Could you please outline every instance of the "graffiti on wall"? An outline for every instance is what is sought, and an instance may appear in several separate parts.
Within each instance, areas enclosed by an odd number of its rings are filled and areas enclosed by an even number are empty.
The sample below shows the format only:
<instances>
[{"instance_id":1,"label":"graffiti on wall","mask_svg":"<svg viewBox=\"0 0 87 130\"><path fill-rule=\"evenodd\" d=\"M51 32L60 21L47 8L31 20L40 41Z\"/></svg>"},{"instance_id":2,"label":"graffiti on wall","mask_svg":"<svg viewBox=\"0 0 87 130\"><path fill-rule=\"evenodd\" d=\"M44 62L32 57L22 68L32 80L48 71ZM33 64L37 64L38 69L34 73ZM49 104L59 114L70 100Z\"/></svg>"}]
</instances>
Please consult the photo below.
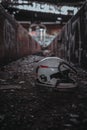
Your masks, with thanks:
<instances>
[{"instance_id":1,"label":"graffiti on wall","mask_svg":"<svg viewBox=\"0 0 87 130\"><path fill-rule=\"evenodd\" d=\"M3 30L4 34L4 42L6 50L11 49L14 47L15 43L16 35L15 30L10 22L6 19L4 22L4 32Z\"/></svg>"},{"instance_id":2,"label":"graffiti on wall","mask_svg":"<svg viewBox=\"0 0 87 130\"><path fill-rule=\"evenodd\" d=\"M69 39L68 37L69 44L69 48L68 46L69 50L69 61L74 61L72 62L79 63L80 65L81 59L81 40L80 27L80 21L78 17L74 22L69 21L71 22L69 23L71 26L72 27L68 29L70 30L68 35Z\"/></svg>"},{"instance_id":3,"label":"graffiti on wall","mask_svg":"<svg viewBox=\"0 0 87 130\"><path fill-rule=\"evenodd\" d=\"M31 40L31 38L28 33L29 32L20 25L22 24L20 24L14 19L13 19L11 15L6 12L4 8L0 5L0 24L1 22L0 27L0 37L1 35L0 40L0 66L6 64L10 62L26 55L29 55L38 51L42 49L41 48L39 44L38 44L33 40Z\"/></svg>"},{"instance_id":4,"label":"graffiti on wall","mask_svg":"<svg viewBox=\"0 0 87 130\"><path fill-rule=\"evenodd\" d=\"M83 67L87 68L87 2L78 12L73 18L72 16L72 19L68 21L68 22L63 28L56 38L57 39L58 39L56 43L57 45L57 49L56 47L57 54L56 52L57 56L58 56L65 59L70 62L72 62ZM53 45L55 44L54 42Z\"/></svg>"},{"instance_id":5,"label":"graffiti on wall","mask_svg":"<svg viewBox=\"0 0 87 130\"><path fill-rule=\"evenodd\" d=\"M64 58L70 62L73 62L80 65L81 63L82 46L82 43L81 30L82 32L81 27L82 25L81 24L80 15L75 16L77 17L73 17L73 19L69 20L69 21L63 28L60 34L59 33L59 37L56 37L62 42L58 43L60 42L56 43L61 46L57 48L58 50L56 51L60 52L60 55L63 55Z\"/></svg>"}]
</instances>

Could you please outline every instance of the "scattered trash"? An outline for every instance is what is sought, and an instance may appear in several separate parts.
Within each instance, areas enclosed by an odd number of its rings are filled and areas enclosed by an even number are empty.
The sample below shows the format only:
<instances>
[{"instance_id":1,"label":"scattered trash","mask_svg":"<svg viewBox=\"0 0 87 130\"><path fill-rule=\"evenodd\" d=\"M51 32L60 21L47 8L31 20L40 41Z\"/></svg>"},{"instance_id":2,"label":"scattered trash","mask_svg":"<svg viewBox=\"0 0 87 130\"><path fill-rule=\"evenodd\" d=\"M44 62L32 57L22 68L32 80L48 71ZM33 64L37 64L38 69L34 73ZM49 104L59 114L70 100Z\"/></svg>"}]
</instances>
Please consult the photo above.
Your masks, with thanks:
<instances>
[{"instance_id":1,"label":"scattered trash","mask_svg":"<svg viewBox=\"0 0 87 130\"><path fill-rule=\"evenodd\" d=\"M73 67L63 60L57 57L45 57L38 55L40 56L34 55L29 55L31 56L24 57L5 66L0 69L0 85L8 85L16 83L21 84L26 84L26 82L31 82L29 83L33 86L38 85L60 88L74 88L78 86L78 82L82 84L87 85L87 72L79 68L77 70L77 74L75 68ZM48 65L48 69L47 67L46 65ZM52 63L51 61L52 59ZM44 64L45 62L45 66Z\"/></svg>"},{"instance_id":2,"label":"scattered trash","mask_svg":"<svg viewBox=\"0 0 87 130\"><path fill-rule=\"evenodd\" d=\"M1 85L0 88L0 90L7 89L21 89L21 86L19 85Z\"/></svg>"},{"instance_id":3,"label":"scattered trash","mask_svg":"<svg viewBox=\"0 0 87 130\"><path fill-rule=\"evenodd\" d=\"M24 84L26 82L24 81L20 81L19 84Z\"/></svg>"},{"instance_id":4,"label":"scattered trash","mask_svg":"<svg viewBox=\"0 0 87 130\"><path fill-rule=\"evenodd\" d=\"M77 129L79 130L80 128L83 130L87 128L87 111L86 113L87 107L87 84L86 86L87 78L87 73L79 68L77 68L77 75L73 68L72 73L70 71L66 73L62 73L63 67L65 71L69 67L64 64L64 66L61 65L59 71L61 74L61 76L58 80L58 76L56 79L55 71L54 70L56 66L56 64L55 63L53 67L52 65L51 85L48 84L49 88L50 91L46 91L49 89L44 89L45 87L40 86L36 86L34 81L35 81L38 75L34 73L34 67L38 65L39 61L44 58L44 57L32 55L32 56L25 57L16 61L13 62L5 66L4 65L4 70L0 70L0 100L1 105L0 108L0 119L1 129L18 129L21 125L21 129L33 129L61 129L65 130ZM71 88L75 87L76 83L78 83L79 80L79 86L74 93L65 92L53 91L53 88L49 87L55 84L56 86L54 87L67 88L67 87L71 89ZM44 68L44 71L45 70L47 66L40 66L40 68L39 69ZM44 76L42 74L42 81L46 80ZM72 80L67 80L67 73L68 73L69 79L71 79ZM36 72L40 71L37 68ZM56 69L58 72L58 65ZM59 79L63 77L62 81ZM58 81L56 85L56 83L57 79ZM36 78L33 77L36 76Z\"/></svg>"}]
</instances>

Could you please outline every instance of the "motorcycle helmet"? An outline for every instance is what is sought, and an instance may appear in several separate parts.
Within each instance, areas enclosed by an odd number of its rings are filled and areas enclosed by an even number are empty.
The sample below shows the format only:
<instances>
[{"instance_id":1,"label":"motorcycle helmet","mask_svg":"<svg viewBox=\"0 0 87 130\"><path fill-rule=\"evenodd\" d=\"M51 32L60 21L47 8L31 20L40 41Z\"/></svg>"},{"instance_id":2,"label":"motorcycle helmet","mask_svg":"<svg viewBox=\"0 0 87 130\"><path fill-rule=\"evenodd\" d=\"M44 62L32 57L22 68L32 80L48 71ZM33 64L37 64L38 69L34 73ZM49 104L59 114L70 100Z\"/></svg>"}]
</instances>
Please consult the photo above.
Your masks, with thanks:
<instances>
[{"instance_id":1,"label":"motorcycle helmet","mask_svg":"<svg viewBox=\"0 0 87 130\"><path fill-rule=\"evenodd\" d=\"M35 71L36 79L35 77L36 83L37 84L45 86L54 87L55 87L59 85L61 83L73 83L76 81L74 80L70 77L70 73L72 72L76 73L76 70L65 61L63 59L56 57L47 57L45 58L44 58L37 63L35 67Z\"/></svg>"}]
</instances>

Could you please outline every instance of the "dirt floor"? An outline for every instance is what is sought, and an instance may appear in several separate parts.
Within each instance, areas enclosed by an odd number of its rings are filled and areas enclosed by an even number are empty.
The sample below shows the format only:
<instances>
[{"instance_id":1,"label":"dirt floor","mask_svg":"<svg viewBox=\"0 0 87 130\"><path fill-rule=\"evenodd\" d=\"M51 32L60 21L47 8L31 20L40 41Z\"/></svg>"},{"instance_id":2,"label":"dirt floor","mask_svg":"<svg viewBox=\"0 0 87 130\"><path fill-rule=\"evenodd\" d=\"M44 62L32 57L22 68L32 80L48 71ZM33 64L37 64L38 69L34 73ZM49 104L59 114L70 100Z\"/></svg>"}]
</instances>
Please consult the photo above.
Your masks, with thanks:
<instances>
[{"instance_id":1,"label":"dirt floor","mask_svg":"<svg viewBox=\"0 0 87 130\"><path fill-rule=\"evenodd\" d=\"M38 56L38 57L34 56L30 56L21 59L10 64L2 68L1 67L0 74L0 130L87 130L87 72L83 70L78 68L78 77L77 82L78 80L78 85L76 88L62 91L54 88L48 88L40 86L35 86L32 73L33 67L35 62L42 58L42 57Z\"/></svg>"}]
</instances>

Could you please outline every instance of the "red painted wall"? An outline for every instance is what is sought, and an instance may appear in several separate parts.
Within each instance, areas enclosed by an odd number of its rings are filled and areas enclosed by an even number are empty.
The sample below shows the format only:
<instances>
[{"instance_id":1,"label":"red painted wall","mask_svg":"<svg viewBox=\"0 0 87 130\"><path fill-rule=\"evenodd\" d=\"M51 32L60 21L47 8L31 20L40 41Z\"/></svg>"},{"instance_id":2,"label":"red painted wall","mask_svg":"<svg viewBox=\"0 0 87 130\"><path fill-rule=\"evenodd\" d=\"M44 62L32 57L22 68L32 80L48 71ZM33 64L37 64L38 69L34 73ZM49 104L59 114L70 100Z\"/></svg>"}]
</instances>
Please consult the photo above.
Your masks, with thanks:
<instances>
[{"instance_id":1,"label":"red painted wall","mask_svg":"<svg viewBox=\"0 0 87 130\"><path fill-rule=\"evenodd\" d=\"M24 56L29 55L38 51L42 49L41 48L31 37L30 35L29 37L28 31L21 26L11 15L6 12L4 8L0 5L0 66L10 62Z\"/></svg>"}]
</instances>

